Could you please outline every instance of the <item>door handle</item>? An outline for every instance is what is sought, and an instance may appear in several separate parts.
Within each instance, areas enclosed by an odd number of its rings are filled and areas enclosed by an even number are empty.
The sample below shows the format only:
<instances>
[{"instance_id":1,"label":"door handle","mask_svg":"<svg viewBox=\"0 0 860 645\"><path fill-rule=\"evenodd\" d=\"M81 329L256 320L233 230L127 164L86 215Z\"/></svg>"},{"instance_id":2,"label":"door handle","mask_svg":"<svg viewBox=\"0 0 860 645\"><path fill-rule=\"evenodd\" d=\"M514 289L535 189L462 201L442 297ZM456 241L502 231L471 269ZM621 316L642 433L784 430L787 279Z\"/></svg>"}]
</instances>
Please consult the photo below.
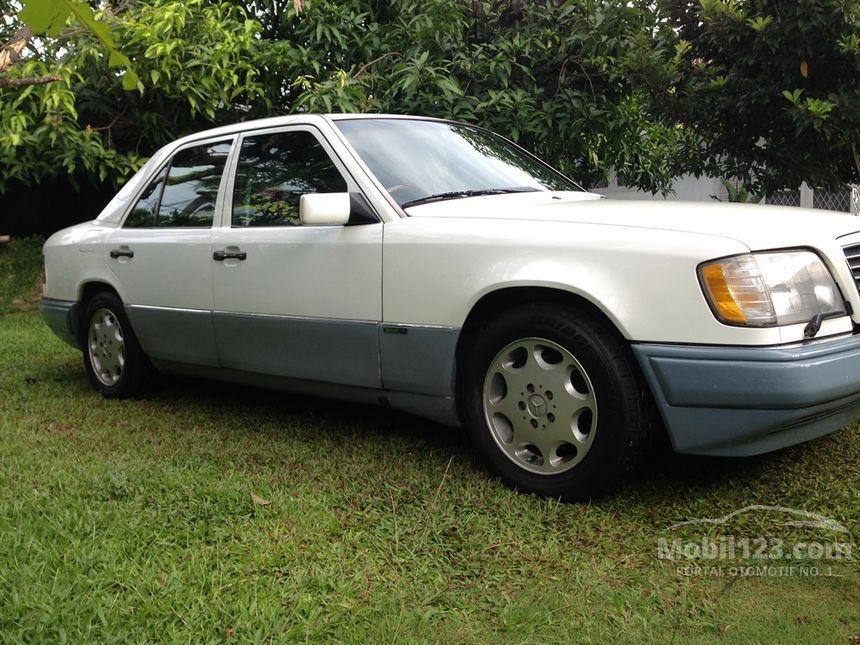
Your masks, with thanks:
<instances>
[{"instance_id":1,"label":"door handle","mask_svg":"<svg viewBox=\"0 0 860 645\"><path fill-rule=\"evenodd\" d=\"M116 259L122 257L133 258L135 253L131 250L126 248L125 249L119 248L121 249L114 249L109 252L109 256L113 259Z\"/></svg>"},{"instance_id":2,"label":"door handle","mask_svg":"<svg viewBox=\"0 0 860 645\"><path fill-rule=\"evenodd\" d=\"M216 261L223 261L229 259L234 259L242 261L246 259L247 255L245 251L231 252L220 250L213 253L213 259Z\"/></svg>"}]
</instances>

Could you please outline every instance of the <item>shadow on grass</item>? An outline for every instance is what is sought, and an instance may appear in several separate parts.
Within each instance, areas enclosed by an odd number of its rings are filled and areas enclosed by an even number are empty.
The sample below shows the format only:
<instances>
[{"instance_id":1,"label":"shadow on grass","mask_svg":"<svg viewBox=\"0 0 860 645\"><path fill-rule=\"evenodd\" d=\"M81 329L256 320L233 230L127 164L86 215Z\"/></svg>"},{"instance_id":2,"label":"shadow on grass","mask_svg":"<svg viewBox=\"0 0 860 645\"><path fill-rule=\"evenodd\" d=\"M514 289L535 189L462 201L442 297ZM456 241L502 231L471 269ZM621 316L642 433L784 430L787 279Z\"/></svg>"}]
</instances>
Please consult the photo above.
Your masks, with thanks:
<instances>
[{"instance_id":1,"label":"shadow on grass","mask_svg":"<svg viewBox=\"0 0 860 645\"><path fill-rule=\"evenodd\" d=\"M420 461L430 452L450 453L459 463L467 463L486 472L474 456L464 428L451 428L409 414L386 408L344 402L251 387L184 377L163 377L159 388L148 397L151 402L171 407L180 407L187 401L203 405L216 416L229 416L250 433L256 432L255 420L263 418L276 427L294 427L296 423L330 433L359 434L363 439L375 435L398 439L413 446L409 458ZM661 441L651 458L636 478L620 491L623 498L626 490L634 496L643 494L647 497L665 495L667 491L690 496L713 494L731 482L753 482L784 462L791 461L796 447L759 456L736 458L683 455L673 452L667 441ZM278 440L291 440L297 437L284 434ZM826 443L832 440L826 436L813 444Z\"/></svg>"},{"instance_id":2,"label":"shadow on grass","mask_svg":"<svg viewBox=\"0 0 860 645\"><path fill-rule=\"evenodd\" d=\"M434 448L455 448L460 453L470 452L464 429L445 426L413 415L389 408L342 401L261 388L180 376L161 376L158 388L147 398L170 405L180 405L183 400L191 400L227 414L247 414L254 418L264 416L276 424L307 423L320 422L327 431L335 431L339 428L357 429L366 435L381 434L404 439L408 441L425 443Z\"/></svg>"},{"instance_id":3,"label":"shadow on grass","mask_svg":"<svg viewBox=\"0 0 860 645\"><path fill-rule=\"evenodd\" d=\"M724 483L727 477L739 477L755 474L763 468L781 460L782 456L780 452L747 457L711 457L676 453L668 446L659 450L650 461L641 478L645 483L671 483L678 486L704 488Z\"/></svg>"},{"instance_id":4,"label":"shadow on grass","mask_svg":"<svg viewBox=\"0 0 860 645\"><path fill-rule=\"evenodd\" d=\"M187 432L217 433L222 445L235 447L238 455L244 445L252 445L261 439L288 447L289 443L314 441L322 432L325 441L362 444L364 450L374 451L375 438L397 452L398 458L420 470L429 458L444 464L451 456L457 464L468 465L476 477L491 477L474 456L463 428L450 428L397 410L193 378L164 376L156 390L138 401L143 406L139 413L153 415L175 425L172 430L176 438ZM818 473L825 464L828 471L852 465L844 463L856 454L851 441L844 437L853 430L845 429L838 433L773 453L751 457L736 458L681 455L674 453L666 440L662 441L637 477L605 502L644 505L665 503L667 498L710 498L727 495L745 497L754 493L784 495L791 481ZM64 383L64 390L74 397L99 398L86 381L79 358L59 369L55 364L20 373L24 387L39 387L40 383ZM252 451L248 458L260 458L259 451Z\"/></svg>"}]
</instances>

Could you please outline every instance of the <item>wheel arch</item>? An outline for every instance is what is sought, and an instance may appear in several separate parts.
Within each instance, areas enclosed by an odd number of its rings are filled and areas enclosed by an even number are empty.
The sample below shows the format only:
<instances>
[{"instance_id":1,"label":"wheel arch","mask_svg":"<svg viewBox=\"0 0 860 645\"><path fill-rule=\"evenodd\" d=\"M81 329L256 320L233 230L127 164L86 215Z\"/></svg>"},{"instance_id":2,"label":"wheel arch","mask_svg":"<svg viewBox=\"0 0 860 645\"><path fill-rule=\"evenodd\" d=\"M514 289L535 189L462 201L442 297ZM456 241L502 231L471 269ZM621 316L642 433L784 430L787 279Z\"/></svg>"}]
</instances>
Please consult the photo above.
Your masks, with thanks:
<instances>
[{"instance_id":1,"label":"wheel arch","mask_svg":"<svg viewBox=\"0 0 860 645\"><path fill-rule=\"evenodd\" d=\"M601 307L582 295L556 287L538 286L506 286L486 293L475 302L464 321L459 334L455 351L455 364L454 377L458 414L464 418L460 405L463 399L461 388L463 383L462 373L467 359L467 353L482 329L500 314L517 307L532 304L557 304L587 313L599 319L622 339L628 340L619 326Z\"/></svg>"},{"instance_id":2,"label":"wheel arch","mask_svg":"<svg viewBox=\"0 0 860 645\"><path fill-rule=\"evenodd\" d=\"M113 293L122 303L124 300L118 291L112 284L100 279L93 279L82 282L78 288L78 312L79 332L82 336L86 334L86 311L88 302L99 293L106 292ZM83 337L79 340L83 341Z\"/></svg>"},{"instance_id":3,"label":"wheel arch","mask_svg":"<svg viewBox=\"0 0 860 645\"><path fill-rule=\"evenodd\" d=\"M93 279L85 281L79 285L78 292L78 302L83 305L99 292L106 291L113 293L122 301L123 299L116 288L111 284L101 279Z\"/></svg>"}]
</instances>

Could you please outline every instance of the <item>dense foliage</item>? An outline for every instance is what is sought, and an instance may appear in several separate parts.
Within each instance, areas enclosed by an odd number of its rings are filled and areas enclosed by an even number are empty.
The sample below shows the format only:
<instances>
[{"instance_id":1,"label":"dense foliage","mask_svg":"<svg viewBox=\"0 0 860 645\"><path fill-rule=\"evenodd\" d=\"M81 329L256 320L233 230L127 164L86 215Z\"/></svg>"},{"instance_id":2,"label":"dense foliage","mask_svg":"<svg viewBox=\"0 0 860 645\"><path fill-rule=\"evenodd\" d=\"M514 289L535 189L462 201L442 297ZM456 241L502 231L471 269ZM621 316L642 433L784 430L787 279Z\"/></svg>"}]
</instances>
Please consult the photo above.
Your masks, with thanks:
<instances>
[{"instance_id":1,"label":"dense foliage","mask_svg":"<svg viewBox=\"0 0 860 645\"><path fill-rule=\"evenodd\" d=\"M119 46L134 62L134 68L145 88L142 92L123 90L124 74L110 66L110 57L90 31L69 26L58 38L39 40L29 59L9 69L9 76L23 78L58 75L56 82L0 90L0 191L6 182L33 183L60 173L100 180L122 178L140 164L140 158L176 136L221 121L240 119L245 103L267 104L255 65L259 24L249 20L240 8L194 0L187 2L161 0L153 3L139 3L117 14L105 13L97 16L111 25ZM18 25L8 20L6 30L11 31Z\"/></svg>"},{"instance_id":2,"label":"dense foliage","mask_svg":"<svg viewBox=\"0 0 860 645\"><path fill-rule=\"evenodd\" d=\"M407 112L454 118L479 124L508 135L588 184L612 166L630 182L652 190L666 185L690 155L687 132L650 114L643 80L661 66L664 52L655 38L664 28L646 3L578 1L517 3L505 2L350 2L307 3L298 20L288 14L273 24L267 19L267 29L290 43L302 64L296 65L294 101L290 106L317 111L344 110ZM272 2L258 2L253 9L272 19Z\"/></svg>"},{"instance_id":3,"label":"dense foliage","mask_svg":"<svg viewBox=\"0 0 860 645\"><path fill-rule=\"evenodd\" d=\"M708 156L706 167L713 173L742 180L745 184L767 192L784 187L796 188L804 181L815 187L860 182L860 4L857 0L663 0L663 8L678 32L676 77L666 112L695 129Z\"/></svg>"},{"instance_id":4,"label":"dense foliage","mask_svg":"<svg viewBox=\"0 0 860 645\"><path fill-rule=\"evenodd\" d=\"M860 128L858 0L701 0L662 0L661 4L615 0L257 0L223 2L161 0L91 3L120 51L130 58L141 89L128 91L129 76L97 35L73 21L53 37L34 38L15 66L0 71L0 192L11 181L19 186L66 174L96 180L123 178L155 148L178 135L215 124L292 111L375 111L452 117L503 132L588 185L614 169L625 182L650 190L665 190L677 173L706 171L743 180L748 186L771 189L800 183L831 184L858 180L851 151ZM7 43L21 26L18 2L10 2L0 25L0 43ZM57 78L50 83L4 88L2 79ZM73 4L78 0L28 0L27 4Z\"/></svg>"}]
</instances>

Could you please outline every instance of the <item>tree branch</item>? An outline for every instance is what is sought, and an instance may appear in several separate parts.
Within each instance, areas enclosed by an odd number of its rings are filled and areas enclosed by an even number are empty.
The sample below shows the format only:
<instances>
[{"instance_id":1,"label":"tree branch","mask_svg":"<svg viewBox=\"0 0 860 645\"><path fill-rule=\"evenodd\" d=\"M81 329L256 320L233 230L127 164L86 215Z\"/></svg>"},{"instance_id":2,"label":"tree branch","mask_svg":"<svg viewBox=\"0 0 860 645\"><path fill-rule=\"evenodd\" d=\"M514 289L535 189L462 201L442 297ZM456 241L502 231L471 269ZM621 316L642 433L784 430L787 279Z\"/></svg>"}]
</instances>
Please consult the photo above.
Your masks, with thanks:
<instances>
[{"instance_id":1,"label":"tree branch","mask_svg":"<svg viewBox=\"0 0 860 645\"><path fill-rule=\"evenodd\" d=\"M58 75L50 75L42 77L20 78L0 77L0 89L11 88L16 88L33 85L42 85L62 80L62 77Z\"/></svg>"},{"instance_id":2,"label":"tree branch","mask_svg":"<svg viewBox=\"0 0 860 645\"><path fill-rule=\"evenodd\" d=\"M22 26L14 35L11 40L0 49L0 73L6 70L21 59L21 53L29 41L33 37L33 33L27 26Z\"/></svg>"},{"instance_id":3,"label":"tree branch","mask_svg":"<svg viewBox=\"0 0 860 645\"><path fill-rule=\"evenodd\" d=\"M360 77L369 67L382 60L388 57L395 56L404 56L399 52L388 52L383 54L363 65L358 70L352 77L356 78Z\"/></svg>"}]
</instances>

